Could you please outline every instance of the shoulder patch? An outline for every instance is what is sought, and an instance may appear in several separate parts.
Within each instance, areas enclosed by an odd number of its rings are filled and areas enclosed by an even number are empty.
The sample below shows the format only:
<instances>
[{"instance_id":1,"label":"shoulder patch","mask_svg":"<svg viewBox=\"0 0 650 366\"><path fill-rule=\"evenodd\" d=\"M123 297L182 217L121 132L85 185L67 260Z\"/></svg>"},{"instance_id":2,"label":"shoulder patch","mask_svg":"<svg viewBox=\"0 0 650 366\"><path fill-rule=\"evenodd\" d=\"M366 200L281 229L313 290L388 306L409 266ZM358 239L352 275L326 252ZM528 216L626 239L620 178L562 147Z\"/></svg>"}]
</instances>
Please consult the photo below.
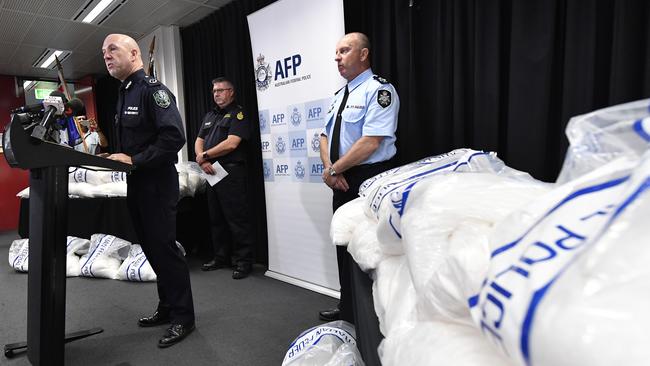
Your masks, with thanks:
<instances>
[{"instance_id":1,"label":"shoulder patch","mask_svg":"<svg viewBox=\"0 0 650 366\"><path fill-rule=\"evenodd\" d=\"M389 82L389 81L382 77L377 75L374 75L373 78L382 84L388 84Z\"/></svg>"},{"instance_id":2,"label":"shoulder patch","mask_svg":"<svg viewBox=\"0 0 650 366\"><path fill-rule=\"evenodd\" d=\"M392 99L391 92L387 90L383 89L378 90L377 98L377 102L383 109L391 105Z\"/></svg>"},{"instance_id":3,"label":"shoulder patch","mask_svg":"<svg viewBox=\"0 0 650 366\"><path fill-rule=\"evenodd\" d=\"M154 92L153 97L155 102L159 107L164 108L168 108L171 104L171 99L169 95L166 90L162 89L161 89Z\"/></svg>"},{"instance_id":4,"label":"shoulder patch","mask_svg":"<svg viewBox=\"0 0 650 366\"><path fill-rule=\"evenodd\" d=\"M239 120L243 120L244 116L243 112L240 111L236 116L237 119Z\"/></svg>"}]
</instances>

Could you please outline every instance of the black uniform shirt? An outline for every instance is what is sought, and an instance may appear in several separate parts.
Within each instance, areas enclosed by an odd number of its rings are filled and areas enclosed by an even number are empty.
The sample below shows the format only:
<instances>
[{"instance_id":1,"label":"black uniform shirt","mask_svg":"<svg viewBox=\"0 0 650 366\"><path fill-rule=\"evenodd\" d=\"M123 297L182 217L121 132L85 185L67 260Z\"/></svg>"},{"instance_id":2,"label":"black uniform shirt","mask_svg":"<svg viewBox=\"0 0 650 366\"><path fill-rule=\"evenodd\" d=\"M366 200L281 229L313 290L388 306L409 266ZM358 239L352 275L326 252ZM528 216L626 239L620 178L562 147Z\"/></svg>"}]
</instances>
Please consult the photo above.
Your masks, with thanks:
<instances>
[{"instance_id":1,"label":"black uniform shirt","mask_svg":"<svg viewBox=\"0 0 650 366\"><path fill-rule=\"evenodd\" d=\"M198 136L204 140L204 151L209 149L217 145L221 142L227 139L228 135L236 135L243 140L234 151L211 161L217 160L221 163L246 163L246 142L250 137L250 124L243 111L242 107L233 102L223 109L216 107L205 115Z\"/></svg>"},{"instance_id":2,"label":"black uniform shirt","mask_svg":"<svg viewBox=\"0 0 650 366\"><path fill-rule=\"evenodd\" d=\"M140 69L123 81L120 88L117 106L116 125L118 143L118 151L130 156L135 168L152 168L165 164L172 164L177 162L177 153L185 143L185 139L181 117L177 108L174 95L162 84L154 78L145 75L144 70Z\"/></svg>"}]
</instances>

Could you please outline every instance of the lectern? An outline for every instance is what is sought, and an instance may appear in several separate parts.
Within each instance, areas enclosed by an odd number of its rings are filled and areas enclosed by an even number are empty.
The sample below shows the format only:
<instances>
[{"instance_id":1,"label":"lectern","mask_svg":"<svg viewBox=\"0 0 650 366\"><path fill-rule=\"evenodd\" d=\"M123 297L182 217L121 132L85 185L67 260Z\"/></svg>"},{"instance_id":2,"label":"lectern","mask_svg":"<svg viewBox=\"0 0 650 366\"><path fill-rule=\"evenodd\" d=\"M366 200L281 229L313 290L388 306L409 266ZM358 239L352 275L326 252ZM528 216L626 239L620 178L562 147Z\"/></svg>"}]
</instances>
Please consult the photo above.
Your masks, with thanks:
<instances>
[{"instance_id":1,"label":"lectern","mask_svg":"<svg viewBox=\"0 0 650 366\"><path fill-rule=\"evenodd\" d=\"M67 341L81 338L104 331L100 328L72 333L65 337L66 258L68 181L68 169L72 166L90 166L128 172L132 169L131 165L84 153L56 143L32 137L28 130L34 126L28 114L14 114L3 136L3 146L5 158L11 167L30 170L30 205L28 293L27 334L27 342L5 345L5 357L12 357L15 350L27 347L28 360L34 365L64 365L64 345Z\"/></svg>"}]
</instances>

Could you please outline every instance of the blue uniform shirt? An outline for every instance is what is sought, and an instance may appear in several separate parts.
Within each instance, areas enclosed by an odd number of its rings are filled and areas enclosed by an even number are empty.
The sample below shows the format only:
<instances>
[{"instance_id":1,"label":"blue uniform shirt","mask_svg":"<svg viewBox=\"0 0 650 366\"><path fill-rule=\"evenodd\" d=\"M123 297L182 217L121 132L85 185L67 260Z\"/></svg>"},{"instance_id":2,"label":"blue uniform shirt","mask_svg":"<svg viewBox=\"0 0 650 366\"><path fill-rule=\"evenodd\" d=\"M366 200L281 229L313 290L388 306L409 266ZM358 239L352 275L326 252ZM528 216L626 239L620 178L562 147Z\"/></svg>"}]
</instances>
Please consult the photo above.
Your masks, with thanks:
<instances>
[{"instance_id":1,"label":"blue uniform shirt","mask_svg":"<svg viewBox=\"0 0 650 366\"><path fill-rule=\"evenodd\" d=\"M145 75L144 71L140 69L129 76L122 84L120 88L117 106L117 114L115 119L118 144L116 152L121 152L131 156L133 164L138 169L154 168L163 164L174 164L177 160L177 154L186 142L181 118L175 102L175 97L166 87L157 80Z\"/></svg>"},{"instance_id":2,"label":"blue uniform shirt","mask_svg":"<svg viewBox=\"0 0 650 366\"><path fill-rule=\"evenodd\" d=\"M349 94L345 108L342 112L342 118L340 134L340 147L339 156L344 156L356 141L363 136L384 136L377 150L361 163L366 164L387 161L396 154L395 139L395 132L397 127L400 102L395 88L383 78L374 75L371 69L367 69L348 83ZM344 88L336 93L326 115L326 124L322 132L328 139L330 150L332 140L330 136L334 127L337 113L344 95Z\"/></svg>"}]
</instances>

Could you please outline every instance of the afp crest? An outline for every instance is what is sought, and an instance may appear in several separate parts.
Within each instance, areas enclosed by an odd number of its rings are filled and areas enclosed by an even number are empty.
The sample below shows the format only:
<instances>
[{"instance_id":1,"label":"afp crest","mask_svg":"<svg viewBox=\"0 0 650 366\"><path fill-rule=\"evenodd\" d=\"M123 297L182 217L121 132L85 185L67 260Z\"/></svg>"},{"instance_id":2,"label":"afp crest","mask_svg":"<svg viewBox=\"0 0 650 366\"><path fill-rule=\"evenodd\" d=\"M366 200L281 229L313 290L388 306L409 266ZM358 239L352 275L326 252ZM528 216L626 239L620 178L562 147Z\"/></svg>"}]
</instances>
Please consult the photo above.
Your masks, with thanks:
<instances>
[{"instance_id":1,"label":"afp crest","mask_svg":"<svg viewBox=\"0 0 650 366\"><path fill-rule=\"evenodd\" d=\"M276 150L278 154L282 154L285 152L286 148L286 144L283 140L282 137L278 137L275 144Z\"/></svg>"},{"instance_id":2,"label":"afp crest","mask_svg":"<svg viewBox=\"0 0 650 366\"><path fill-rule=\"evenodd\" d=\"M318 133L314 133L314 134L311 141L311 147L313 152L319 152L320 148L320 137Z\"/></svg>"},{"instance_id":3,"label":"afp crest","mask_svg":"<svg viewBox=\"0 0 650 366\"><path fill-rule=\"evenodd\" d=\"M296 178L301 179L303 179L305 175L305 168L300 161L298 161L294 169L294 171Z\"/></svg>"},{"instance_id":4,"label":"afp crest","mask_svg":"<svg viewBox=\"0 0 650 366\"><path fill-rule=\"evenodd\" d=\"M301 114L300 113L298 110L298 108L294 107L293 110L291 117L291 122L293 126L299 126L301 122L302 118Z\"/></svg>"},{"instance_id":5,"label":"afp crest","mask_svg":"<svg viewBox=\"0 0 650 366\"><path fill-rule=\"evenodd\" d=\"M267 63L265 63L265 59L264 55L260 54L257 58L257 66L255 70L255 76L256 86L259 91L263 91L267 89L271 82L271 78L272 78L270 65Z\"/></svg>"}]
</instances>

